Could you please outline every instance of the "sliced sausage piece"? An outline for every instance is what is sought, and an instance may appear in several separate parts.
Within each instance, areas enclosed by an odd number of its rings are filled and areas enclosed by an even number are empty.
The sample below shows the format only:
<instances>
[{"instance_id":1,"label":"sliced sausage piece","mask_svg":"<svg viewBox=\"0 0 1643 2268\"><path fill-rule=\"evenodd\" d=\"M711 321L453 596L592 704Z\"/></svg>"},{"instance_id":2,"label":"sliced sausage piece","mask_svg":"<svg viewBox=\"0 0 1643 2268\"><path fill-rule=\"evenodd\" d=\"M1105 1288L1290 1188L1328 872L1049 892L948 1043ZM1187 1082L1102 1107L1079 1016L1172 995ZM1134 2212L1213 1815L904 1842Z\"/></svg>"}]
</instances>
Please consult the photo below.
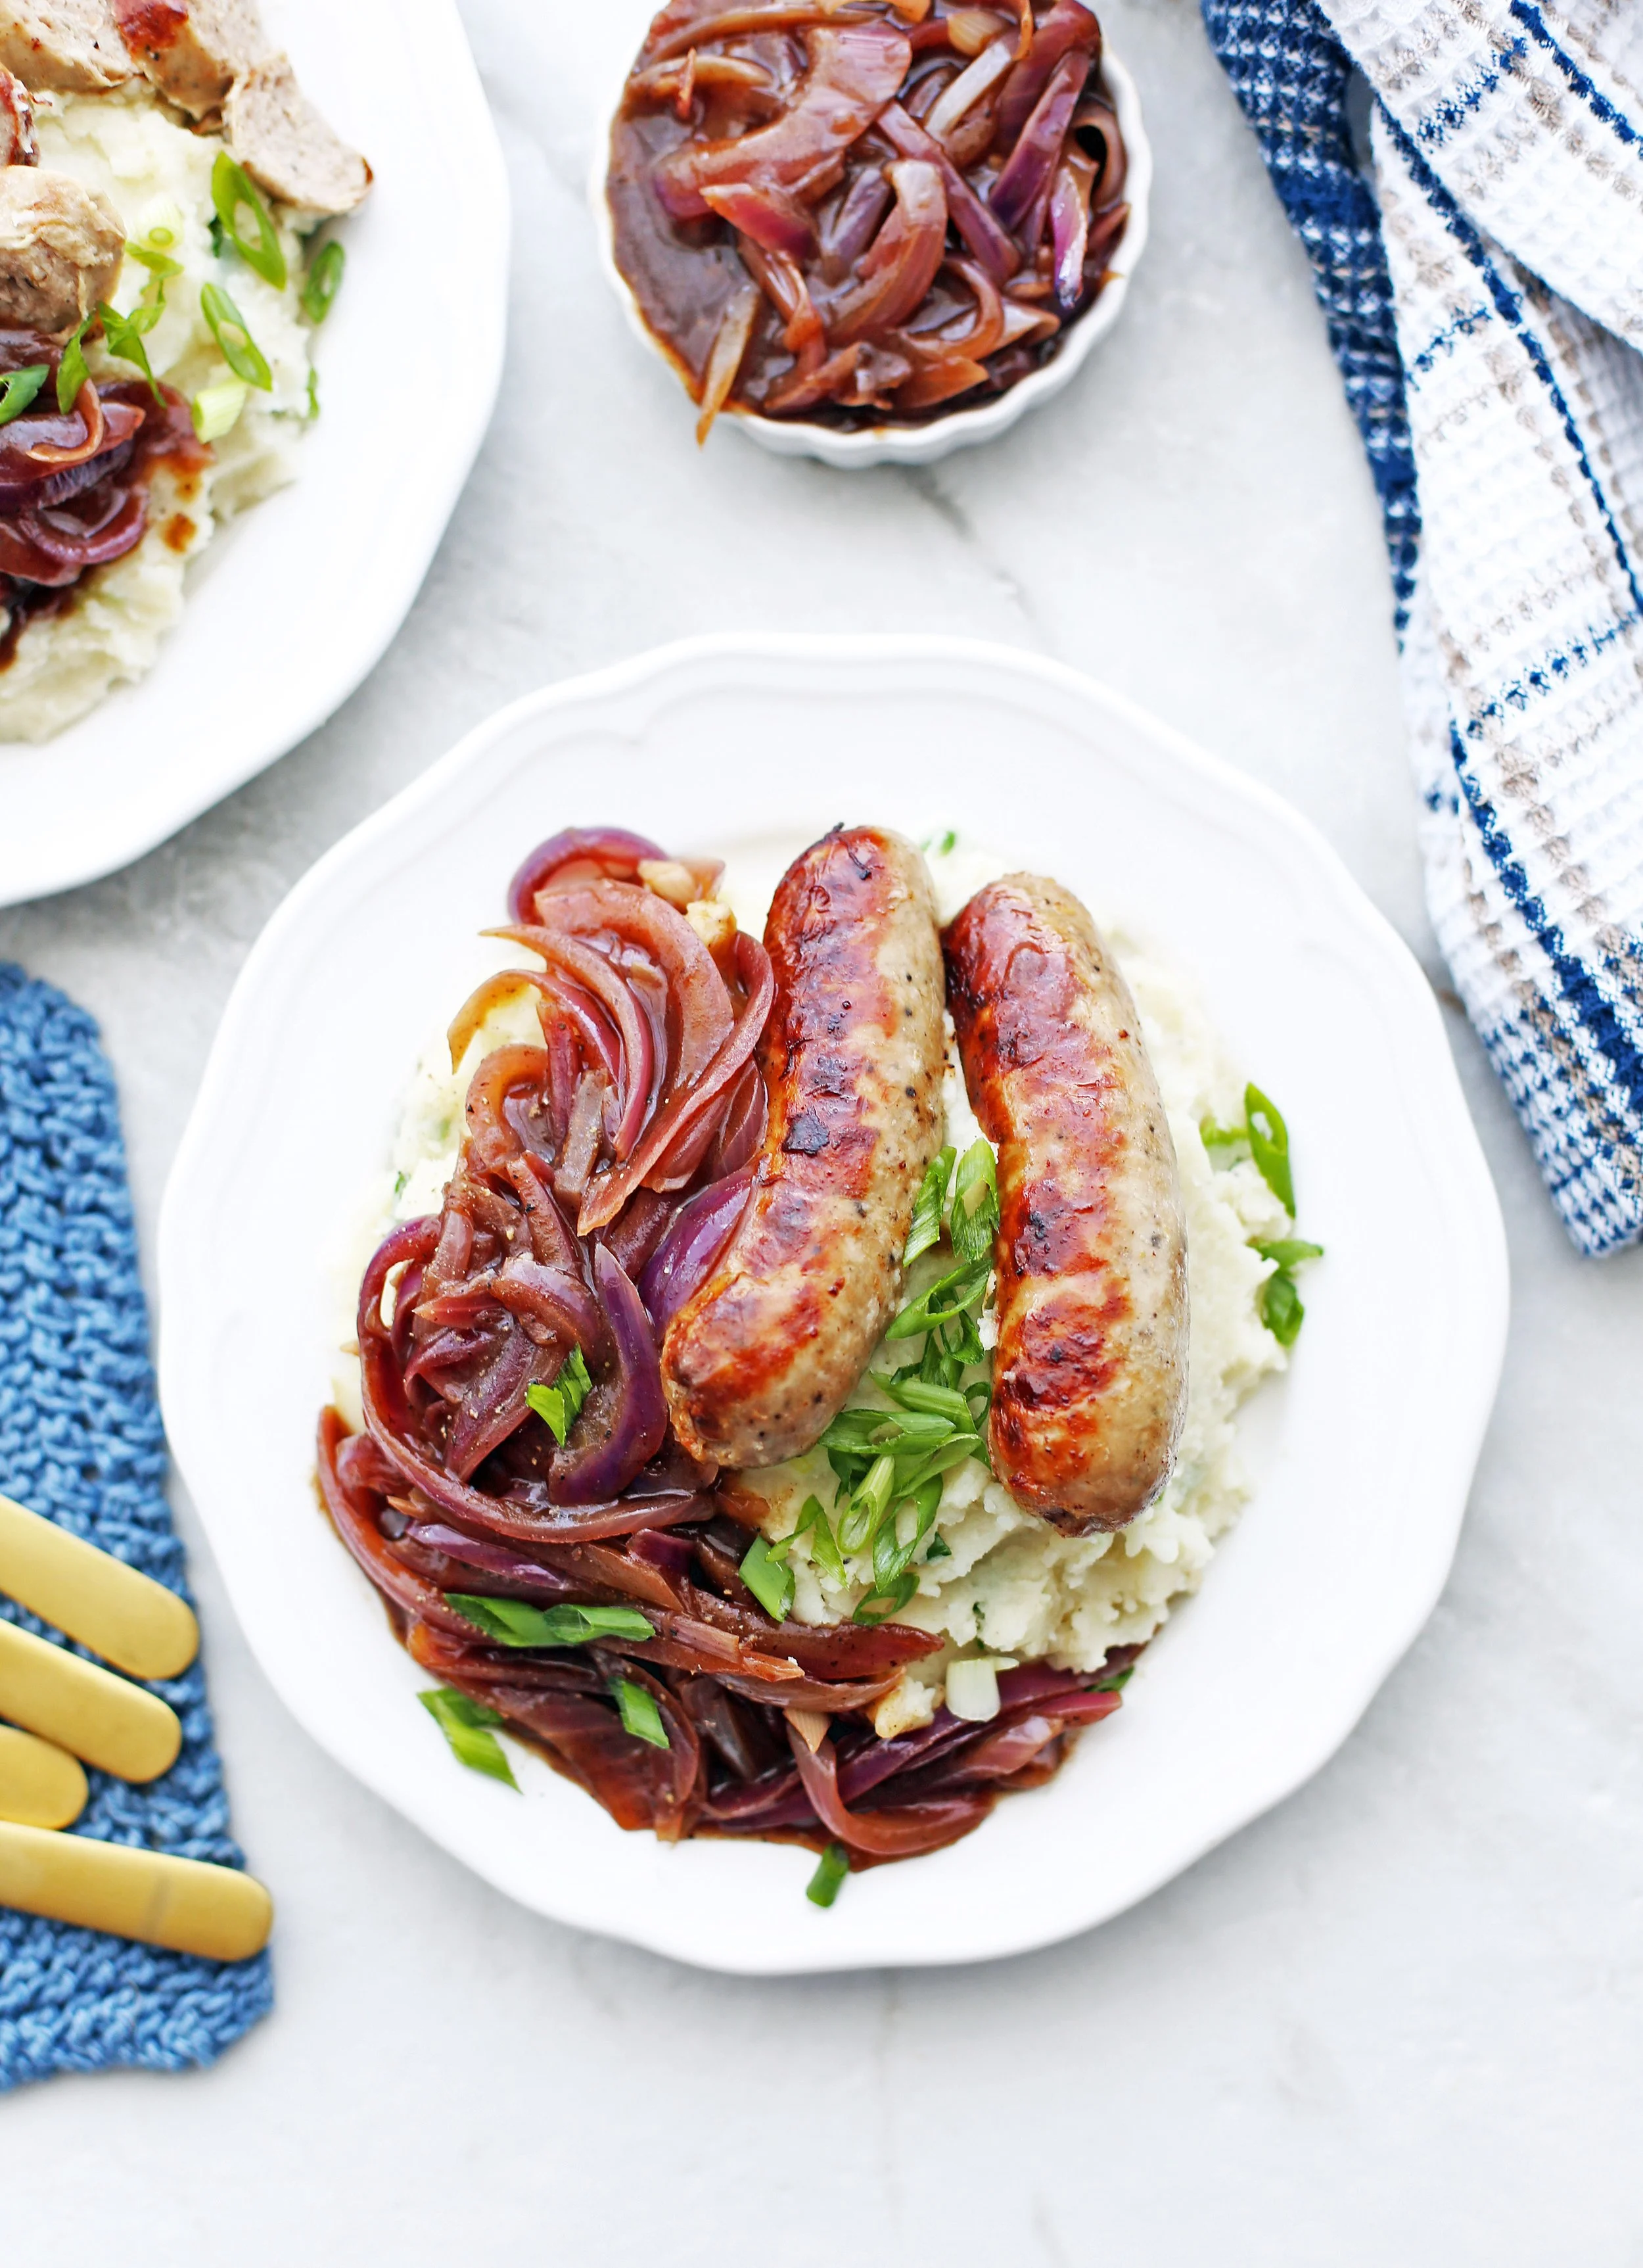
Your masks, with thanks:
<instances>
[{"instance_id":1,"label":"sliced sausage piece","mask_svg":"<svg viewBox=\"0 0 1643 2268\"><path fill-rule=\"evenodd\" d=\"M760 1057L771 1104L768 1128L747 1210L718 1268L674 1319L663 1344L663 1373L675 1433L691 1453L737 1469L773 1465L812 1446L859 1379L892 1310L917 1188L941 1141L943 1038L941 954L928 874L916 848L884 829L834 830L795 861L778 887L765 932L777 990Z\"/></svg>"},{"instance_id":2,"label":"sliced sausage piece","mask_svg":"<svg viewBox=\"0 0 1643 2268\"><path fill-rule=\"evenodd\" d=\"M59 334L72 328L100 301L109 298L121 269L126 239L123 225L110 202L66 174L32 167L14 166L0 171L0 326Z\"/></svg>"},{"instance_id":3,"label":"sliced sausage piece","mask_svg":"<svg viewBox=\"0 0 1643 2268\"><path fill-rule=\"evenodd\" d=\"M33 102L24 84L10 71L0 68L0 166L34 166L39 159Z\"/></svg>"},{"instance_id":4,"label":"sliced sausage piece","mask_svg":"<svg viewBox=\"0 0 1643 2268\"><path fill-rule=\"evenodd\" d=\"M113 11L123 40L140 70L167 99L196 120L220 111L235 80L268 52L268 45L255 0L112 0Z\"/></svg>"},{"instance_id":5,"label":"sliced sausage piece","mask_svg":"<svg viewBox=\"0 0 1643 2268\"><path fill-rule=\"evenodd\" d=\"M18 77L29 90L74 92L99 92L134 77L133 67L115 23L109 0L0 0L0 64Z\"/></svg>"},{"instance_id":6,"label":"sliced sausage piece","mask_svg":"<svg viewBox=\"0 0 1643 2268\"><path fill-rule=\"evenodd\" d=\"M1187 1294L1183 1212L1171 1135L1128 989L1085 907L1053 880L1018 873L982 889L943 934L950 998L972 1108L999 1152L998 1326L989 1430L994 1469L1020 1503L1069 1534L1121 1528L1156 1497L1170 1476L1185 1410L1187 1369Z\"/></svg>"},{"instance_id":7,"label":"sliced sausage piece","mask_svg":"<svg viewBox=\"0 0 1643 2268\"><path fill-rule=\"evenodd\" d=\"M359 205L371 184L371 170L363 157L343 144L303 93L287 56L276 55L255 63L236 81L224 103L224 125L231 152L268 195L294 208L321 215L341 215Z\"/></svg>"}]
</instances>

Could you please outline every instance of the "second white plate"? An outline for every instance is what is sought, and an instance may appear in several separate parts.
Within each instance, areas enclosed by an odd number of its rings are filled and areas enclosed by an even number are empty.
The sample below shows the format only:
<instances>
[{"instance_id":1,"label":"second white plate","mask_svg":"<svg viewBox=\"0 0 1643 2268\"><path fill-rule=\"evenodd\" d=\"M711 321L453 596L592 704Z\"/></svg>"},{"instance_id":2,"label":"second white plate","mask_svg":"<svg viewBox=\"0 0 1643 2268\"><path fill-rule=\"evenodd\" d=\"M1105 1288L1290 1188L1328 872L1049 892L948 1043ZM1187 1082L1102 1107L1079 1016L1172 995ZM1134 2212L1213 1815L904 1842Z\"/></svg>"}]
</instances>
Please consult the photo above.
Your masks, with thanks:
<instances>
[{"instance_id":1,"label":"second white plate","mask_svg":"<svg viewBox=\"0 0 1643 2268\"><path fill-rule=\"evenodd\" d=\"M285 1701L321 1746L484 1877L543 1913L703 1964L755 1973L975 1960L1049 1943L1124 1909L1295 1788L1338 1748L1433 1607L1449 1569L1501 1356L1508 1302L1502 1224L1429 987L1407 951L1313 829L1273 796L1089 680L1023 654L942 639L760 638L699 640L537 695L501 713L330 852L292 893L252 953L229 1006L165 1198L160 1230L160 1372L170 1436L252 1646ZM312 1484L314 1424L332 1373L335 1273L422 1048L488 965L475 933L498 918L508 879L531 844L564 824L625 823L687 855L776 835L809 840L841 818L888 823L919 837L947 825L1064 881L1194 973L1229 1050L1288 1115L1306 1233L1328 1248L1306 1284L1309 1316L1290 1372L1251 1411L1257 1492L1203 1586L1145 1655L1119 1713L1089 1736L1048 1788L1006 1801L975 1836L942 1854L854 1878L830 1912L806 1904L809 1855L787 1848L627 1836L581 1791L527 1763L524 1797L458 1768L414 1696L425 1681L391 1636L378 1601L318 1513Z\"/></svg>"},{"instance_id":2,"label":"second white plate","mask_svg":"<svg viewBox=\"0 0 1643 2268\"><path fill-rule=\"evenodd\" d=\"M323 414L299 444L297 479L218 534L190 574L185 613L146 678L116 691L82 721L43 745L0 744L0 905L45 895L115 870L152 848L316 730L372 669L412 605L484 436L500 379L507 320L509 202L501 151L453 0L275 0L266 11L270 37L290 50L306 90L342 135L368 153L377 176L371 195L346 225L347 282L316 343ZM421 356L416 341L436 337L439 294L460 284L458 350Z\"/></svg>"}]
</instances>

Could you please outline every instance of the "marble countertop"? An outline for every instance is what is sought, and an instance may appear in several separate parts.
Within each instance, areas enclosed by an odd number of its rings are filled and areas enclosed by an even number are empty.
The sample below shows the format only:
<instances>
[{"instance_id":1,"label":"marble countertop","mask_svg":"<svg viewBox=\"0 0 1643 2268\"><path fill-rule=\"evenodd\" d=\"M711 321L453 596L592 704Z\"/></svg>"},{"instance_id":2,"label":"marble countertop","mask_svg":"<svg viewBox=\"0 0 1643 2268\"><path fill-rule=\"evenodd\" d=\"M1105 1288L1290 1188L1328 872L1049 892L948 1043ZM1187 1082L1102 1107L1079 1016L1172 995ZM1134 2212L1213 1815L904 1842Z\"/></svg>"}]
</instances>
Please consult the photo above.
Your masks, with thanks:
<instances>
[{"instance_id":1,"label":"marble countertop","mask_svg":"<svg viewBox=\"0 0 1643 2268\"><path fill-rule=\"evenodd\" d=\"M597 109L622 45L607 9L466 0L466 15L507 151L516 204L513 341L496 424L414 614L373 678L326 727L247 789L124 874L0 918L0 953L61 983L99 1015L121 1082L144 1239L233 976L266 917L313 858L503 700L652 644L707 628L941 629L1018 644L1088 670L1267 782L1319 825L1431 972L1508 1219L1516 1305L1505 1381L1451 1584L1430 1625L1342 1753L1308 1788L1131 1914L1053 1951L966 1970L752 1983L705 1975L554 1926L511 1906L340 1773L284 1714L241 1641L190 1506L181 1498L238 1834L279 1900L276 2013L210 2073L55 2080L0 2104L0 2232L18 2268L286 2268L385 2257L415 2268L491 2253L581 2264L1007 2262L1438 2268L1643 2259L1639 2183L1643 1562L1636 1512L1643 1437L1643 1254L1585 1263L1567 1245L1435 954L1422 902L1377 513L1309 283L1190 0L1113 0L1103 16L1140 82L1158 158L1151 246L1123 321L1072 389L999 444L924 470L847 476L768 458L726 431L699 454L678 389L632 342L598 269L582 197Z\"/></svg>"}]
</instances>

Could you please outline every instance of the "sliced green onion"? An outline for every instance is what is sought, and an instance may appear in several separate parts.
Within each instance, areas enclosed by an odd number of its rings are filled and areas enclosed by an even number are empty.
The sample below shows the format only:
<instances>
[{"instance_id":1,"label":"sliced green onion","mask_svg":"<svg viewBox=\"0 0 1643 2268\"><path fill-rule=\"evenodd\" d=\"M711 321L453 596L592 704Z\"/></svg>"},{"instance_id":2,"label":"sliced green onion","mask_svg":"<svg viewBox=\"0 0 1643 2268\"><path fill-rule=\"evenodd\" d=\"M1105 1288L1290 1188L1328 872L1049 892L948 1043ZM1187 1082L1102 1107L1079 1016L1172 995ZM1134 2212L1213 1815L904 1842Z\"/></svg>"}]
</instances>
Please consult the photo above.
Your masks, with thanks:
<instances>
[{"instance_id":1,"label":"sliced green onion","mask_svg":"<svg viewBox=\"0 0 1643 2268\"><path fill-rule=\"evenodd\" d=\"M581 1347L575 1347L552 1387L532 1382L526 1389L526 1403L549 1427L560 1447L564 1446L572 1425L592 1387Z\"/></svg>"},{"instance_id":2,"label":"sliced green onion","mask_svg":"<svg viewBox=\"0 0 1643 2268\"><path fill-rule=\"evenodd\" d=\"M796 1581L790 1568L774 1557L763 1535L756 1536L740 1564L741 1579L775 1623L785 1621L793 1602Z\"/></svg>"},{"instance_id":3,"label":"sliced green onion","mask_svg":"<svg viewBox=\"0 0 1643 2268\"><path fill-rule=\"evenodd\" d=\"M319 416L319 407L317 369L311 365L308 374L307 384L308 416L311 422Z\"/></svg>"},{"instance_id":4,"label":"sliced green onion","mask_svg":"<svg viewBox=\"0 0 1643 2268\"><path fill-rule=\"evenodd\" d=\"M161 250L151 248L158 240L158 232L150 232L150 245L131 244L127 247L127 255L148 269L153 281L162 285L184 272L182 263ZM172 240L167 233L166 241Z\"/></svg>"},{"instance_id":5,"label":"sliced green onion","mask_svg":"<svg viewBox=\"0 0 1643 2268\"><path fill-rule=\"evenodd\" d=\"M108 305L99 305L97 312L103 328L107 350L114 358L125 360L139 370L158 403L164 399L153 375L143 335L159 319L158 306L139 307L130 318L122 316Z\"/></svg>"},{"instance_id":6,"label":"sliced green onion","mask_svg":"<svg viewBox=\"0 0 1643 2268\"><path fill-rule=\"evenodd\" d=\"M84 318L72 333L62 351L56 377L56 397L60 411L65 416L73 410L80 392L89 377L83 343L85 330L96 319L94 312Z\"/></svg>"},{"instance_id":7,"label":"sliced green onion","mask_svg":"<svg viewBox=\"0 0 1643 2268\"><path fill-rule=\"evenodd\" d=\"M342 243L333 238L320 247L311 260L300 296L300 306L316 327L324 321L339 292L344 276L346 255Z\"/></svg>"},{"instance_id":8,"label":"sliced green onion","mask_svg":"<svg viewBox=\"0 0 1643 2268\"><path fill-rule=\"evenodd\" d=\"M252 336L241 313L228 293L218 284L208 283L202 289L202 312L232 373L260 390L272 391L273 379L269 364Z\"/></svg>"},{"instance_id":9,"label":"sliced green onion","mask_svg":"<svg viewBox=\"0 0 1643 2268\"><path fill-rule=\"evenodd\" d=\"M972 1425L972 1411L964 1394L954 1388L924 1381L917 1378L887 1378L875 1374L874 1382L885 1395L906 1410L941 1418L968 1431Z\"/></svg>"},{"instance_id":10,"label":"sliced green onion","mask_svg":"<svg viewBox=\"0 0 1643 2268\"><path fill-rule=\"evenodd\" d=\"M517 1793L517 1784L507 1756L489 1728L504 1722L498 1712L450 1688L419 1692L419 1700L438 1725L452 1753L465 1766L503 1782Z\"/></svg>"},{"instance_id":11,"label":"sliced green onion","mask_svg":"<svg viewBox=\"0 0 1643 2268\"><path fill-rule=\"evenodd\" d=\"M196 435L203 442L211 443L222 438L236 425L251 390L243 380L231 378L202 389L192 402L191 414Z\"/></svg>"},{"instance_id":12,"label":"sliced green onion","mask_svg":"<svg viewBox=\"0 0 1643 2268\"><path fill-rule=\"evenodd\" d=\"M957 1156L954 1147L943 1146L925 1172L915 1202L911 1227L901 1257L904 1268L939 1241L948 1189Z\"/></svg>"},{"instance_id":13,"label":"sliced green onion","mask_svg":"<svg viewBox=\"0 0 1643 2268\"><path fill-rule=\"evenodd\" d=\"M953 1557L951 1549L943 1535L937 1533L932 1538L926 1554L927 1563Z\"/></svg>"},{"instance_id":14,"label":"sliced green onion","mask_svg":"<svg viewBox=\"0 0 1643 2268\"><path fill-rule=\"evenodd\" d=\"M1263 1322L1282 1346L1291 1347L1298 1336L1306 1312L1293 1277L1281 1268L1264 1283L1260 1291L1260 1307Z\"/></svg>"},{"instance_id":15,"label":"sliced green onion","mask_svg":"<svg viewBox=\"0 0 1643 2268\"><path fill-rule=\"evenodd\" d=\"M810 1535L812 1558L835 1580L843 1581L846 1572L839 1545L819 1499L813 1495L807 1498L792 1535L770 1548L772 1557L785 1557L802 1535Z\"/></svg>"},{"instance_id":16,"label":"sliced green onion","mask_svg":"<svg viewBox=\"0 0 1643 2268\"><path fill-rule=\"evenodd\" d=\"M1200 1122L1200 1138L1207 1150L1235 1147L1246 1144L1250 1137L1247 1126L1227 1127L1221 1125L1211 1117Z\"/></svg>"},{"instance_id":17,"label":"sliced green onion","mask_svg":"<svg viewBox=\"0 0 1643 2268\"><path fill-rule=\"evenodd\" d=\"M249 268L276 289L283 290L288 279L287 260L270 215L246 171L224 150L216 158L211 178L212 202L224 232ZM254 237L241 227L240 214L248 212Z\"/></svg>"},{"instance_id":18,"label":"sliced green onion","mask_svg":"<svg viewBox=\"0 0 1643 2268\"><path fill-rule=\"evenodd\" d=\"M6 425L23 414L35 400L50 373L48 365L37 364L7 373L0 384L0 427Z\"/></svg>"},{"instance_id":19,"label":"sliced green onion","mask_svg":"<svg viewBox=\"0 0 1643 2268\"><path fill-rule=\"evenodd\" d=\"M622 1726L631 1736L658 1748L669 1749L671 1745L656 1701L649 1690L631 1680L619 1678L612 1682L611 1690L616 1700Z\"/></svg>"},{"instance_id":20,"label":"sliced green onion","mask_svg":"<svg viewBox=\"0 0 1643 2268\"><path fill-rule=\"evenodd\" d=\"M983 1138L973 1144L958 1162L955 1179L951 1218L951 1239L955 1256L970 1265L990 1260L999 1225L999 1206L996 1179L996 1162L991 1145Z\"/></svg>"},{"instance_id":21,"label":"sliced green onion","mask_svg":"<svg viewBox=\"0 0 1643 2268\"><path fill-rule=\"evenodd\" d=\"M495 1643L516 1648L559 1647L581 1645L605 1638L646 1640L654 1636L654 1627L645 1616L632 1608L564 1605L545 1609L517 1599L447 1593L444 1602Z\"/></svg>"},{"instance_id":22,"label":"sliced green onion","mask_svg":"<svg viewBox=\"0 0 1643 2268\"><path fill-rule=\"evenodd\" d=\"M853 1619L857 1624L872 1627L891 1620L906 1607L917 1587L917 1578L910 1569L898 1577L892 1585L876 1589L862 1600L855 1609Z\"/></svg>"},{"instance_id":23,"label":"sliced green onion","mask_svg":"<svg viewBox=\"0 0 1643 2268\"><path fill-rule=\"evenodd\" d=\"M806 1896L810 1902L821 1908L830 1908L850 1870L848 1855L843 1845L834 1841L827 1845L807 1886Z\"/></svg>"},{"instance_id":24,"label":"sliced green onion","mask_svg":"<svg viewBox=\"0 0 1643 2268\"><path fill-rule=\"evenodd\" d=\"M840 1545L847 1555L861 1550L869 1542L887 1513L895 1483L895 1461L888 1454L878 1456L855 1492L840 1524Z\"/></svg>"},{"instance_id":25,"label":"sliced green onion","mask_svg":"<svg viewBox=\"0 0 1643 2268\"><path fill-rule=\"evenodd\" d=\"M1252 1240L1253 1248L1264 1258L1275 1262L1280 1268L1289 1269L1307 1261L1323 1256L1324 1248L1317 1244L1297 1239Z\"/></svg>"},{"instance_id":26,"label":"sliced green onion","mask_svg":"<svg viewBox=\"0 0 1643 2268\"><path fill-rule=\"evenodd\" d=\"M950 829L944 833L936 847L937 855L943 856L949 855L956 845L957 838L957 830Z\"/></svg>"},{"instance_id":27,"label":"sliced green onion","mask_svg":"<svg viewBox=\"0 0 1643 2268\"><path fill-rule=\"evenodd\" d=\"M938 1280L898 1314L886 1330L885 1338L892 1341L925 1333L972 1306L979 1307L986 1294L991 1261L963 1266Z\"/></svg>"},{"instance_id":28,"label":"sliced green onion","mask_svg":"<svg viewBox=\"0 0 1643 2268\"><path fill-rule=\"evenodd\" d=\"M1246 1087L1245 1102L1251 1153L1265 1182L1293 1219L1296 1211L1289 1152L1289 1139L1286 1123L1274 1104L1252 1084Z\"/></svg>"},{"instance_id":29,"label":"sliced green onion","mask_svg":"<svg viewBox=\"0 0 1643 2268\"><path fill-rule=\"evenodd\" d=\"M1131 1663L1123 1667L1111 1675L1098 1682L1094 1690L1100 1692L1122 1691L1133 1675L1135 1664Z\"/></svg>"}]
</instances>

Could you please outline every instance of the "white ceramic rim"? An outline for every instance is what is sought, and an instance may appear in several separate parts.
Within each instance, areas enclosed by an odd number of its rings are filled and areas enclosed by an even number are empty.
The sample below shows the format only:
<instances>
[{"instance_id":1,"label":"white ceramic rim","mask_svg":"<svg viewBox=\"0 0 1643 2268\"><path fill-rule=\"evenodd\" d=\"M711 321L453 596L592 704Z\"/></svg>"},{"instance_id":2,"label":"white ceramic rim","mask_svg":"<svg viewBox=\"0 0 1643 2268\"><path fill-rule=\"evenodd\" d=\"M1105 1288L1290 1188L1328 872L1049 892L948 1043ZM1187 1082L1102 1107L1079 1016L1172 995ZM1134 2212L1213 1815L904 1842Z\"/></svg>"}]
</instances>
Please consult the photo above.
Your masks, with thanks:
<instances>
[{"instance_id":1,"label":"white ceramic rim","mask_svg":"<svg viewBox=\"0 0 1643 2268\"><path fill-rule=\"evenodd\" d=\"M159 1372L170 1437L252 1646L280 1696L319 1745L474 1871L539 1912L704 1966L749 1975L939 1963L1007 1955L1057 1941L1124 1911L1302 1786L1339 1747L1430 1613L1449 1572L1504 1351L1508 1301L1504 1227L1431 989L1411 954L1314 828L1273 794L1075 671L1018 651L943 637L748 636L694 638L530 696L500 712L323 857L285 900L253 949L230 1001L164 1198L159 1233ZM953 1852L864 1876L818 1928L792 1853L770 1845L692 1843L671 1851L613 1829L589 1800L565 1786L532 1830L489 1782L434 1765L437 1749L403 1735L416 1674L391 1638L368 1587L326 1531L323 1585L351 1597L348 1670L384 1709L374 1732L336 1702L268 1578L270 1521L318 1521L309 1484L282 1481L277 1502L257 1502L270 1384L247 1366L241 1317L258 1304L257 1271L235 1259L258 1197L257 1129L278 1152L279 1045L314 1053L313 1014L334 1017L341 925L369 920L369 953L379 954L380 906L398 903L420 858L439 865L462 813L517 812L521 774L565 761L546 809L585 824L589 798L637 824L608 768L674 704L776 689L783 703L818 707L848 678L850 696L881 707L940 681L967 710L987 699L1075 732L1108 781L1109 811L1128 798L1243 846L1228 879L1260 889L1264 964L1281 970L1292 940L1317 967L1350 1064L1385 1101L1380 1117L1351 1104L1338 1125L1346 1163L1389 1153L1424 1197L1417 1236L1391 1234L1378 1189L1353 1225L1379 1281L1358 1277L1339 1359L1359 1415L1353 1330L1382 1349L1410 1314L1392 1351L1407 1382L1397 1426L1378 1402L1351 1467L1374 1465L1370 1554L1327 1594L1331 1615L1290 1624L1240 1702L1244 1712L1182 1810L1157 1800L1156 1752L1177 1753L1182 1694L1196 1710L1208 1600L1241 1660L1270 1629L1238 1550L1271 1491L1302 1494L1308 1527L1343 1491L1337 1437L1322 1468L1281 1460L1219 1554L1203 1601L1168 1625L1103 1741L1129 1742L1146 1776L1134 1840L1114 1836L1088 1795L1120 1761L1088 1742L1050 1787L1011 1802ZM810 789L783 778L779 792L804 824ZM1311 1026L1289 1025L1298 1061L1316 1051ZM296 1601L303 1624L320 1606L312 1582Z\"/></svg>"},{"instance_id":2,"label":"white ceramic rim","mask_svg":"<svg viewBox=\"0 0 1643 2268\"><path fill-rule=\"evenodd\" d=\"M449 240L431 247L436 266L459 267L463 283L463 379L427 431L414 480L381 481L377 494L351 499L348 524L361 530L345 599L317 622L294 609L285 666L224 722L221 702L209 723L189 716L184 636L209 578L214 607L220 584L231 585L252 620L279 620L276 594L256 585L259 528L312 498L319 431L299 441L297 480L221 530L191 570L184 616L165 637L153 666L136 684L118 686L91 712L46 743L0 742L0 906L40 898L99 878L140 858L260 772L321 725L374 669L413 606L485 437L499 389L506 342L510 206L503 158L455 0L392 0L395 69L414 88L419 114L437 123L447 165L436 206ZM385 350L379 327L352 326L347 290L319 342L320 379L336 420L338 354L379 360ZM280 14L270 27L289 43L310 84L336 60L313 32L326 0L305 0L304 14L288 32ZM125 755L89 795L76 747L94 734ZM361 210L374 222L389 181L379 152L378 195ZM349 117L347 81L329 107L340 120ZM350 245L356 264L349 284L360 293L364 255ZM356 21L337 52L357 48L363 33ZM61 769L62 799L49 774ZM407 214L421 229L427 212Z\"/></svg>"},{"instance_id":3,"label":"white ceramic rim","mask_svg":"<svg viewBox=\"0 0 1643 2268\"><path fill-rule=\"evenodd\" d=\"M1102 66L1126 146L1129 219L1111 262L1109 279L1092 308L1064 333L1064 343L1051 361L987 402L916 425L886 424L848 432L799 419L766 418L728 406L721 418L778 456L809 456L841 470L862 469L883 464L922 465L995 438L1067 385L1118 320L1147 242L1153 160L1134 79L1110 47L1103 46ZM678 383L681 376L668 352L652 335L615 260L612 222L605 193L611 121L618 106L613 100L599 121L588 192L601 264L634 334Z\"/></svg>"}]
</instances>

